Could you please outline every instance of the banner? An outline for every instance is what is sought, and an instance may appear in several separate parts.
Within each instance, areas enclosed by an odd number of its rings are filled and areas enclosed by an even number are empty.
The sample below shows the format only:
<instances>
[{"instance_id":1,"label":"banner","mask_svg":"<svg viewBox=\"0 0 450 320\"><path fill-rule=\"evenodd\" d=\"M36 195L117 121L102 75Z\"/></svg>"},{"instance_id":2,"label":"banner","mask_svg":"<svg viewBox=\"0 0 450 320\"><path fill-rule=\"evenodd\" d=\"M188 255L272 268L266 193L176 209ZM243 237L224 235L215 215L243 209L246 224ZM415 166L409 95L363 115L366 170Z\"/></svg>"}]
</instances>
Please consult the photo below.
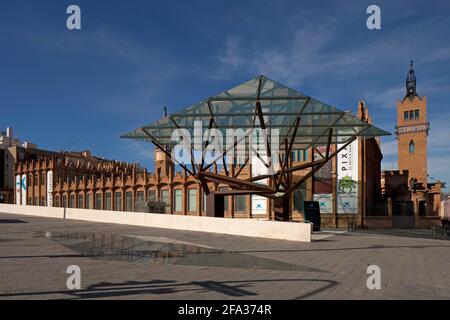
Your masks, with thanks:
<instances>
[{"instance_id":1,"label":"banner","mask_svg":"<svg viewBox=\"0 0 450 320\"><path fill-rule=\"evenodd\" d=\"M52 195L53 189L53 173L52 171L48 171L47 174L47 180L46 178L47 186L47 206L49 207L53 207L53 193Z\"/></svg>"},{"instance_id":2,"label":"banner","mask_svg":"<svg viewBox=\"0 0 450 320\"><path fill-rule=\"evenodd\" d=\"M15 198L15 203L16 205L20 205L20 198L22 186L21 181L21 176L19 175L16 176L15 189L16 193L15 194L16 200Z\"/></svg>"},{"instance_id":3,"label":"banner","mask_svg":"<svg viewBox=\"0 0 450 320\"><path fill-rule=\"evenodd\" d=\"M328 161L323 167L314 174L314 189L313 200L319 202L320 214L329 214L333 213L333 193L332 166L332 162ZM321 155L326 156L327 146L318 146L316 151L313 152L314 157L314 161L318 161L322 159Z\"/></svg>"},{"instance_id":4,"label":"banner","mask_svg":"<svg viewBox=\"0 0 450 320\"><path fill-rule=\"evenodd\" d=\"M22 201L22 205L27 205L27 176L24 174L23 173L21 180L21 189Z\"/></svg>"},{"instance_id":5,"label":"banner","mask_svg":"<svg viewBox=\"0 0 450 320\"><path fill-rule=\"evenodd\" d=\"M333 213L333 194L314 194L313 196L313 200L319 202L320 213L323 214L329 214Z\"/></svg>"},{"instance_id":6,"label":"banner","mask_svg":"<svg viewBox=\"0 0 450 320\"><path fill-rule=\"evenodd\" d=\"M355 140L338 154L337 159L337 214L358 214L358 141ZM338 149L342 147L342 145L338 145Z\"/></svg>"},{"instance_id":7,"label":"banner","mask_svg":"<svg viewBox=\"0 0 450 320\"><path fill-rule=\"evenodd\" d=\"M268 199L262 196L258 195L251 195L252 211L252 215L266 215L267 213ZM252 177L267 174L269 171L267 167L263 163L258 157L253 155L251 165L252 163ZM257 184L258 183L266 185L268 184L268 179L258 180Z\"/></svg>"}]
</instances>

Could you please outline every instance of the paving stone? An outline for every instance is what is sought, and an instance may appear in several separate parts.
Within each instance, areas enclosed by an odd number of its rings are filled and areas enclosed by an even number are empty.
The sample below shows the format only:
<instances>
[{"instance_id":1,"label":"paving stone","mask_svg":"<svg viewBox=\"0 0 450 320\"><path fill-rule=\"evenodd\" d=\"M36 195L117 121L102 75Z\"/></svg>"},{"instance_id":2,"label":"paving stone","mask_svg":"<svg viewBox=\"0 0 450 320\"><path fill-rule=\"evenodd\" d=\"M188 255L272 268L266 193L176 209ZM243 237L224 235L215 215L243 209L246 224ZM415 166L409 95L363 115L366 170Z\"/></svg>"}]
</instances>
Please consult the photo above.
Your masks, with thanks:
<instances>
[{"instance_id":1,"label":"paving stone","mask_svg":"<svg viewBox=\"0 0 450 320\"><path fill-rule=\"evenodd\" d=\"M447 275L450 262L450 242L417 237L408 237L406 233L384 232L355 232L312 237L321 241L304 243L256 238L251 238L200 232L193 232L121 225L20 216L25 223L0 224L0 299L242 299L450 299L450 279ZM165 239L190 243L184 247L208 246L217 250L217 264L211 264L211 259L196 259L196 251L188 251L190 261L198 261L195 265L174 264L170 258L156 264L150 258L137 261L118 259L117 255L87 257L68 243L59 243L44 236L47 231L65 234L94 234L99 236L108 234L135 239ZM69 291L66 286L67 277L66 268L71 265L78 265L81 269L81 290ZM382 290L367 290L367 266L372 264L380 266ZM18 219L13 215L0 213L0 219ZM289 263L298 266L295 270L283 270ZM140 244L134 250L154 247ZM259 263L259 268L251 268L252 260ZM111 247L111 243L103 243L102 248ZM276 264L281 270L270 270Z\"/></svg>"}]
</instances>

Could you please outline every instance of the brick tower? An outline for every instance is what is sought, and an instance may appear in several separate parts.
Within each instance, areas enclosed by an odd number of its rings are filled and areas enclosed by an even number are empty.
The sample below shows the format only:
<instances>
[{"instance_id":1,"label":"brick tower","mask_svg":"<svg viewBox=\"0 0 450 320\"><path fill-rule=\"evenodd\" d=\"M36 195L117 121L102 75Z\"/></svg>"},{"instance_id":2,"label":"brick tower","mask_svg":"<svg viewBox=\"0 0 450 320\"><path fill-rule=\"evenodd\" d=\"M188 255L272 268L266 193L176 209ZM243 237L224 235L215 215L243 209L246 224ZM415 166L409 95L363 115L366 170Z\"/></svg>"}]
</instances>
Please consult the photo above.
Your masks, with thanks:
<instances>
[{"instance_id":1,"label":"brick tower","mask_svg":"<svg viewBox=\"0 0 450 320\"><path fill-rule=\"evenodd\" d=\"M155 169L155 170L157 174L160 178L170 178L174 176L175 174L175 167L172 161L168 155L161 150L155 147L154 151ZM167 111L167 107L163 107L164 112L163 115L162 119L166 119L168 116ZM169 153L171 152L171 148L168 146L164 146L165 150Z\"/></svg>"},{"instance_id":2,"label":"brick tower","mask_svg":"<svg viewBox=\"0 0 450 320\"><path fill-rule=\"evenodd\" d=\"M427 119L427 100L425 96L421 97L416 93L416 79L413 67L413 61L411 61L409 71L406 80L406 94L402 101L397 101L397 124L396 131L398 142L398 168L401 170L408 170L410 183L415 179L417 183L416 186L419 187L421 183L423 189L427 188L427 142L429 126Z\"/></svg>"}]
</instances>

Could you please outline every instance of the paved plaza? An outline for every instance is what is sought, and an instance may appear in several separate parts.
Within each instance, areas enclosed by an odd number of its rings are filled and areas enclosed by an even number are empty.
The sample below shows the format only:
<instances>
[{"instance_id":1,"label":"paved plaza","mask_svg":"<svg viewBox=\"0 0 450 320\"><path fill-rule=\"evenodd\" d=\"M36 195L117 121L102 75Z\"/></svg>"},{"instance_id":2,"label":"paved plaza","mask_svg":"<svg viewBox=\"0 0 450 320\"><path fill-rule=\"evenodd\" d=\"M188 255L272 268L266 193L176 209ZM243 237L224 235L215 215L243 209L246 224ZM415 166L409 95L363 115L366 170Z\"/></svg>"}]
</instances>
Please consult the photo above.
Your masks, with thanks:
<instances>
[{"instance_id":1,"label":"paved plaza","mask_svg":"<svg viewBox=\"0 0 450 320\"><path fill-rule=\"evenodd\" d=\"M398 233L360 231L356 232L323 232L313 235L314 242L305 243L204 233L33 217L0 213L0 299L450 299L450 242ZM368 276L366 272L369 265L378 265L381 270L381 290L368 290L366 284ZM66 283L69 276L66 271L70 265L79 266L81 271L81 290L68 290Z\"/></svg>"}]
</instances>

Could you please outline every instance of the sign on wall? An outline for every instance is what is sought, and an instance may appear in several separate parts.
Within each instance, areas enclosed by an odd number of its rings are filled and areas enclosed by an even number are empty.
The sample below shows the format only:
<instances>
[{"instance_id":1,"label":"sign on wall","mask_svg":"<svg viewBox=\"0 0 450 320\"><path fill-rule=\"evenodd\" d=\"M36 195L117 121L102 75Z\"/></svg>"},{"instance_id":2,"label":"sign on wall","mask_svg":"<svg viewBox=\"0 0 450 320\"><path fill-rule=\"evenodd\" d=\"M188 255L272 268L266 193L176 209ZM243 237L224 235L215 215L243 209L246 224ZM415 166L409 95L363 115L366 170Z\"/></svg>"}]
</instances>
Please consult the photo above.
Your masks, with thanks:
<instances>
[{"instance_id":1,"label":"sign on wall","mask_svg":"<svg viewBox=\"0 0 450 320\"><path fill-rule=\"evenodd\" d=\"M320 213L330 214L333 213L333 194L314 194L313 196L313 200L319 202Z\"/></svg>"},{"instance_id":2,"label":"sign on wall","mask_svg":"<svg viewBox=\"0 0 450 320\"><path fill-rule=\"evenodd\" d=\"M24 173L21 178L21 191L22 201L22 205L27 205L27 177Z\"/></svg>"},{"instance_id":3,"label":"sign on wall","mask_svg":"<svg viewBox=\"0 0 450 320\"><path fill-rule=\"evenodd\" d=\"M53 189L53 173L52 171L48 171L47 174L47 180L46 178L47 184L47 206L49 207L53 207L53 193L52 195Z\"/></svg>"},{"instance_id":4,"label":"sign on wall","mask_svg":"<svg viewBox=\"0 0 450 320\"><path fill-rule=\"evenodd\" d=\"M22 186L21 177L22 176L18 175L16 176L15 185L15 189L16 193L15 196L16 198L15 203L16 205L20 205L20 198Z\"/></svg>"},{"instance_id":5,"label":"sign on wall","mask_svg":"<svg viewBox=\"0 0 450 320\"><path fill-rule=\"evenodd\" d=\"M337 214L358 214L358 141L355 140L338 154L337 159ZM338 149L342 147L342 145L338 145Z\"/></svg>"},{"instance_id":6,"label":"sign on wall","mask_svg":"<svg viewBox=\"0 0 450 320\"><path fill-rule=\"evenodd\" d=\"M398 127L397 132L398 134L402 134L419 132L428 131L428 125L424 124L420 124L422 125L418 125L404 126Z\"/></svg>"}]
</instances>

